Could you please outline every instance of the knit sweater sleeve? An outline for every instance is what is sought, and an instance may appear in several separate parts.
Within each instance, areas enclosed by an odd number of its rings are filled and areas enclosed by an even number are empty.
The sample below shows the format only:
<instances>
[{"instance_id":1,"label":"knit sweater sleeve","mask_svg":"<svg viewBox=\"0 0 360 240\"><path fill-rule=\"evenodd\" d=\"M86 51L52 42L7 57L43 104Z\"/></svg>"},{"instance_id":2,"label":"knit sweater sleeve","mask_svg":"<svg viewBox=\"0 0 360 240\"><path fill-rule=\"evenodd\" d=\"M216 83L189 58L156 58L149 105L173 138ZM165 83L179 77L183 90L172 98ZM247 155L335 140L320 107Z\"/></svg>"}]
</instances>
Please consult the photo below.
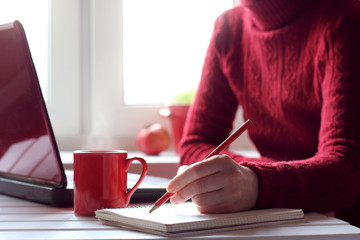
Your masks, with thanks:
<instances>
[{"instance_id":1,"label":"knit sweater sleeve","mask_svg":"<svg viewBox=\"0 0 360 240\"><path fill-rule=\"evenodd\" d=\"M256 208L281 207L302 208L309 211L330 211L342 209L355 203L360 195L360 70L360 33L359 24L354 24L353 19L344 19L337 28L326 33L323 46L327 53L324 57L324 74L318 84L322 96L321 125L319 133L319 141L317 153L313 157L291 161L283 161L261 157L257 159L251 159L226 151L227 154L242 165L250 167L258 176L259 192ZM206 58L201 81L196 99L191 109L185 130L181 153L181 164L190 164L201 160L218 144L229 134L236 110L239 103L234 96L231 87L227 82L224 68L226 68L226 61L219 59L226 44L221 47L217 46L217 39L227 37L222 34L221 28L230 27L221 21L215 29Z\"/></svg>"},{"instance_id":2,"label":"knit sweater sleeve","mask_svg":"<svg viewBox=\"0 0 360 240\"><path fill-rule=\"evenodd\" d=\"M232 129L232 123L239 104L231 88L228 83L225 75L223 71L223 62L220 56L229 51L230 45L228 34L233 31L227 21L226 17L221 17L216 21L215 26L205 59L200 82L194 101L189 110L188 117L183 134L183 140L181 146L181 164L189 164L202 160L212 150L227 137Z\"/></svg>"}]
</instances>

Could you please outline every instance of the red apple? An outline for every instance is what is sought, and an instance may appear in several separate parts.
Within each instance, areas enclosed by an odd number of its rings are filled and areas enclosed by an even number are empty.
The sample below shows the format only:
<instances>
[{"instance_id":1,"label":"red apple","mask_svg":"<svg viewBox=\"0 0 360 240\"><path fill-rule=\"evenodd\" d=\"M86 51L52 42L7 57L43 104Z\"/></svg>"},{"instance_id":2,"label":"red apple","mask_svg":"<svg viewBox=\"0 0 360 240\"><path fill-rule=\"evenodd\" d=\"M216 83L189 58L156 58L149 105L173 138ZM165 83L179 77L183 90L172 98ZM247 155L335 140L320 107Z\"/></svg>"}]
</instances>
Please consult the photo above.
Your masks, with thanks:
<instances>
[{"instance_id":1,"label":"red apple","mask_svg":"<svg viewBox=\"0 0 360 240\"><path fill-rule=\"evenodd\" d=\"M168 148L170 144L170 136L168 132L162 125L158 123L154 123L140 130L136 138L136 143L139 150L146 154L151 155L157 155L161 152Z\"/></svg>"}]
</instances>

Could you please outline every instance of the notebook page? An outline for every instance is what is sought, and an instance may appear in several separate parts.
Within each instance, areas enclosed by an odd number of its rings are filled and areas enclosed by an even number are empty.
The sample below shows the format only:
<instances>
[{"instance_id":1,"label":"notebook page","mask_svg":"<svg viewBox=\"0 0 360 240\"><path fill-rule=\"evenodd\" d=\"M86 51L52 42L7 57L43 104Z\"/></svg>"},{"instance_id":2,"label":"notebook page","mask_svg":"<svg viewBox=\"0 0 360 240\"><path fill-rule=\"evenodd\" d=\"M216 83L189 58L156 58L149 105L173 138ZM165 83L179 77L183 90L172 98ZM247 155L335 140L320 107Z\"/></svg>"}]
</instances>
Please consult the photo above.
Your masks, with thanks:
<instances>
[{"instance_id":1,"label":"notebook page","mask_svg":"<svg viewBox=\"0 0 360 240\"><path fill-rule=\"evenodd\" d=\"M229 227L257 223L275 222L293 219L303 219L304 215L302 209L274 209L254 210L242 212L225 214L203 214L199 213L195 205L191 203L186 203L178 205L165 204L156 211L150 214L149 211L152 206L138 207L133 207L118 209L105 209L96 211L96 215L99 220L103 220L107 224L114 223L111 225L122 226L120 225L132 226L139 228L151 229L155 231L174 233L179 232Z\"/></svg>"}]
</instances>

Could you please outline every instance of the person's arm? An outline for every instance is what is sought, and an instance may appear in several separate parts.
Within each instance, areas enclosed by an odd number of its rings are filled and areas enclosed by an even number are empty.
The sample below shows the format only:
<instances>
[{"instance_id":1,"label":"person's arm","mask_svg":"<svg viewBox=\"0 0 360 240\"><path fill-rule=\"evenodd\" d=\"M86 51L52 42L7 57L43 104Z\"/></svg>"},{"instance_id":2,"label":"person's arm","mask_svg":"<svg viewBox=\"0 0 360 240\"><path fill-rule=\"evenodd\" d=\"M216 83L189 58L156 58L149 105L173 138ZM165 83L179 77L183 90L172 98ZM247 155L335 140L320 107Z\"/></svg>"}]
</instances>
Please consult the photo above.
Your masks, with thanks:
<instances>
[{"instance_id":1,"label":"person's arm","mask_svg":"<svg viewBox=\"0 0 360 240\"><path fill-rule=\"evenodd\" d=\"M232 129L232 125L239 103L223 71L223 64L229 51L241 51L241 49L231 50L232 42L241 42L241 36L234 37L229 35L229 28L227 16L223 15L217 20L205 60L201 80L194 103L190 109L189 115L184 131L185 137L181 147L182 164L193 164L181 173L168 184L168 191L177 193L170 199L174 203L180 203L190 198L197 204L199 211L204 212L230 212L239 211L251 208L255 205L257 197L257 178L252 169L239 165L226 155L236 157L238 161L242 157L225 150L223 156L217 156L201 162L209 153L228 137ZM240 67L242 59L237 59ZM240 25L231 27L242 27Z\"/></svg>"},{"instance_id":2,"label":"person's arm","mask_svg":"<svg viewBox=\"0 0 360 240\"><path fill-rule=\"evenodd\" d=\"M239 103L231 87L223 70L223 63L227 60L224 60L230 51L241 51L240 47L233 50L230 49L237 40L239 46L241 42L241 36L236 37L232 36L230 28L239 26L230 26L228 22L228 15L222 14L215 23L213 34L210 42L203 66L201 80L194 101L189 110L188 117L184 130L183 136L185 136L181 145L180 153L182 160L181 164L191 164L203 159L216 147L229 136L233 126L232 126ZM237 59L240 67L243 59ZM226 155L232 153L225 151Z\"/></svg>"},{"instance_id":3,"label":"person's arm","mask_svg":"<svg viewBox=\"0 0 360 240\"><path fill-rule=\"evenodd\" d=\"M353 23L345 21L338 30L329 34L326 39L326 47L328 48L325 65L325 74L321 83L323 107L321 113L321 126L319 134L319 142L317 154L310 158L293 161L279 161L260 157L259 159L248 159L230 152L226 152L232 159L255 172L258 180L258 194L255 208L280 207L302 208L306 210L325 211L332 211L348 207L356 202L360 193L360 123L360 72L359 28ZM216 39L213 38L204 68L204 76L186 128L186 133L182 147L182 164L191 164L202 160L211 149L229 134L237 102L226 82L226 78L212 57L219 53L211 48L216 48ZM193 197L198 194L192 192ZM219 105L215 104L219 101Z\"/></svg>"}]
</instances>

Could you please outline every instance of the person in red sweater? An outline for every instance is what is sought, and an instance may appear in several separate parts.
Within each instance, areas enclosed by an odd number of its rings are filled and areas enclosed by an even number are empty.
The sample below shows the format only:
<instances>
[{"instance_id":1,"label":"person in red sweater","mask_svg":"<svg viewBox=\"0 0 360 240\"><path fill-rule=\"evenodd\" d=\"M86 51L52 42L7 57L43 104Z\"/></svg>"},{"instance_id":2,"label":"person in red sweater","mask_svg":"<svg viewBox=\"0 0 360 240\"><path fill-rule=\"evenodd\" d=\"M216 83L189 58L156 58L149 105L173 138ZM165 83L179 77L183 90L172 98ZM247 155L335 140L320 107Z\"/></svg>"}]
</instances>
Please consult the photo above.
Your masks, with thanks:
<instances>
[{"instance_id":1,"label":"person in red sweater","mask_svg":"<svg viewBox=\"0 0 360 240\"><path fill-rule=\"evenodd\" d=\"M201 212L231 212L253 209L278 207L301 208L307 211L334 212L336 216L360 227L360 34L360 2L347 0L242 0L241 4L225 12L217 19L204 64L201 79L194 102L190 108L180 149L181 165L191 165L173 179L168 186L168 191L176 193L170 200L174 203L181 203L191 198ZM224 154L201 161L231 133L236 112L240 106L243 111L244 120L251 119L254 124L247 132L254 145L260 154L260 158L248 158L226 150Z\"/></svg>"}]
</instances>

